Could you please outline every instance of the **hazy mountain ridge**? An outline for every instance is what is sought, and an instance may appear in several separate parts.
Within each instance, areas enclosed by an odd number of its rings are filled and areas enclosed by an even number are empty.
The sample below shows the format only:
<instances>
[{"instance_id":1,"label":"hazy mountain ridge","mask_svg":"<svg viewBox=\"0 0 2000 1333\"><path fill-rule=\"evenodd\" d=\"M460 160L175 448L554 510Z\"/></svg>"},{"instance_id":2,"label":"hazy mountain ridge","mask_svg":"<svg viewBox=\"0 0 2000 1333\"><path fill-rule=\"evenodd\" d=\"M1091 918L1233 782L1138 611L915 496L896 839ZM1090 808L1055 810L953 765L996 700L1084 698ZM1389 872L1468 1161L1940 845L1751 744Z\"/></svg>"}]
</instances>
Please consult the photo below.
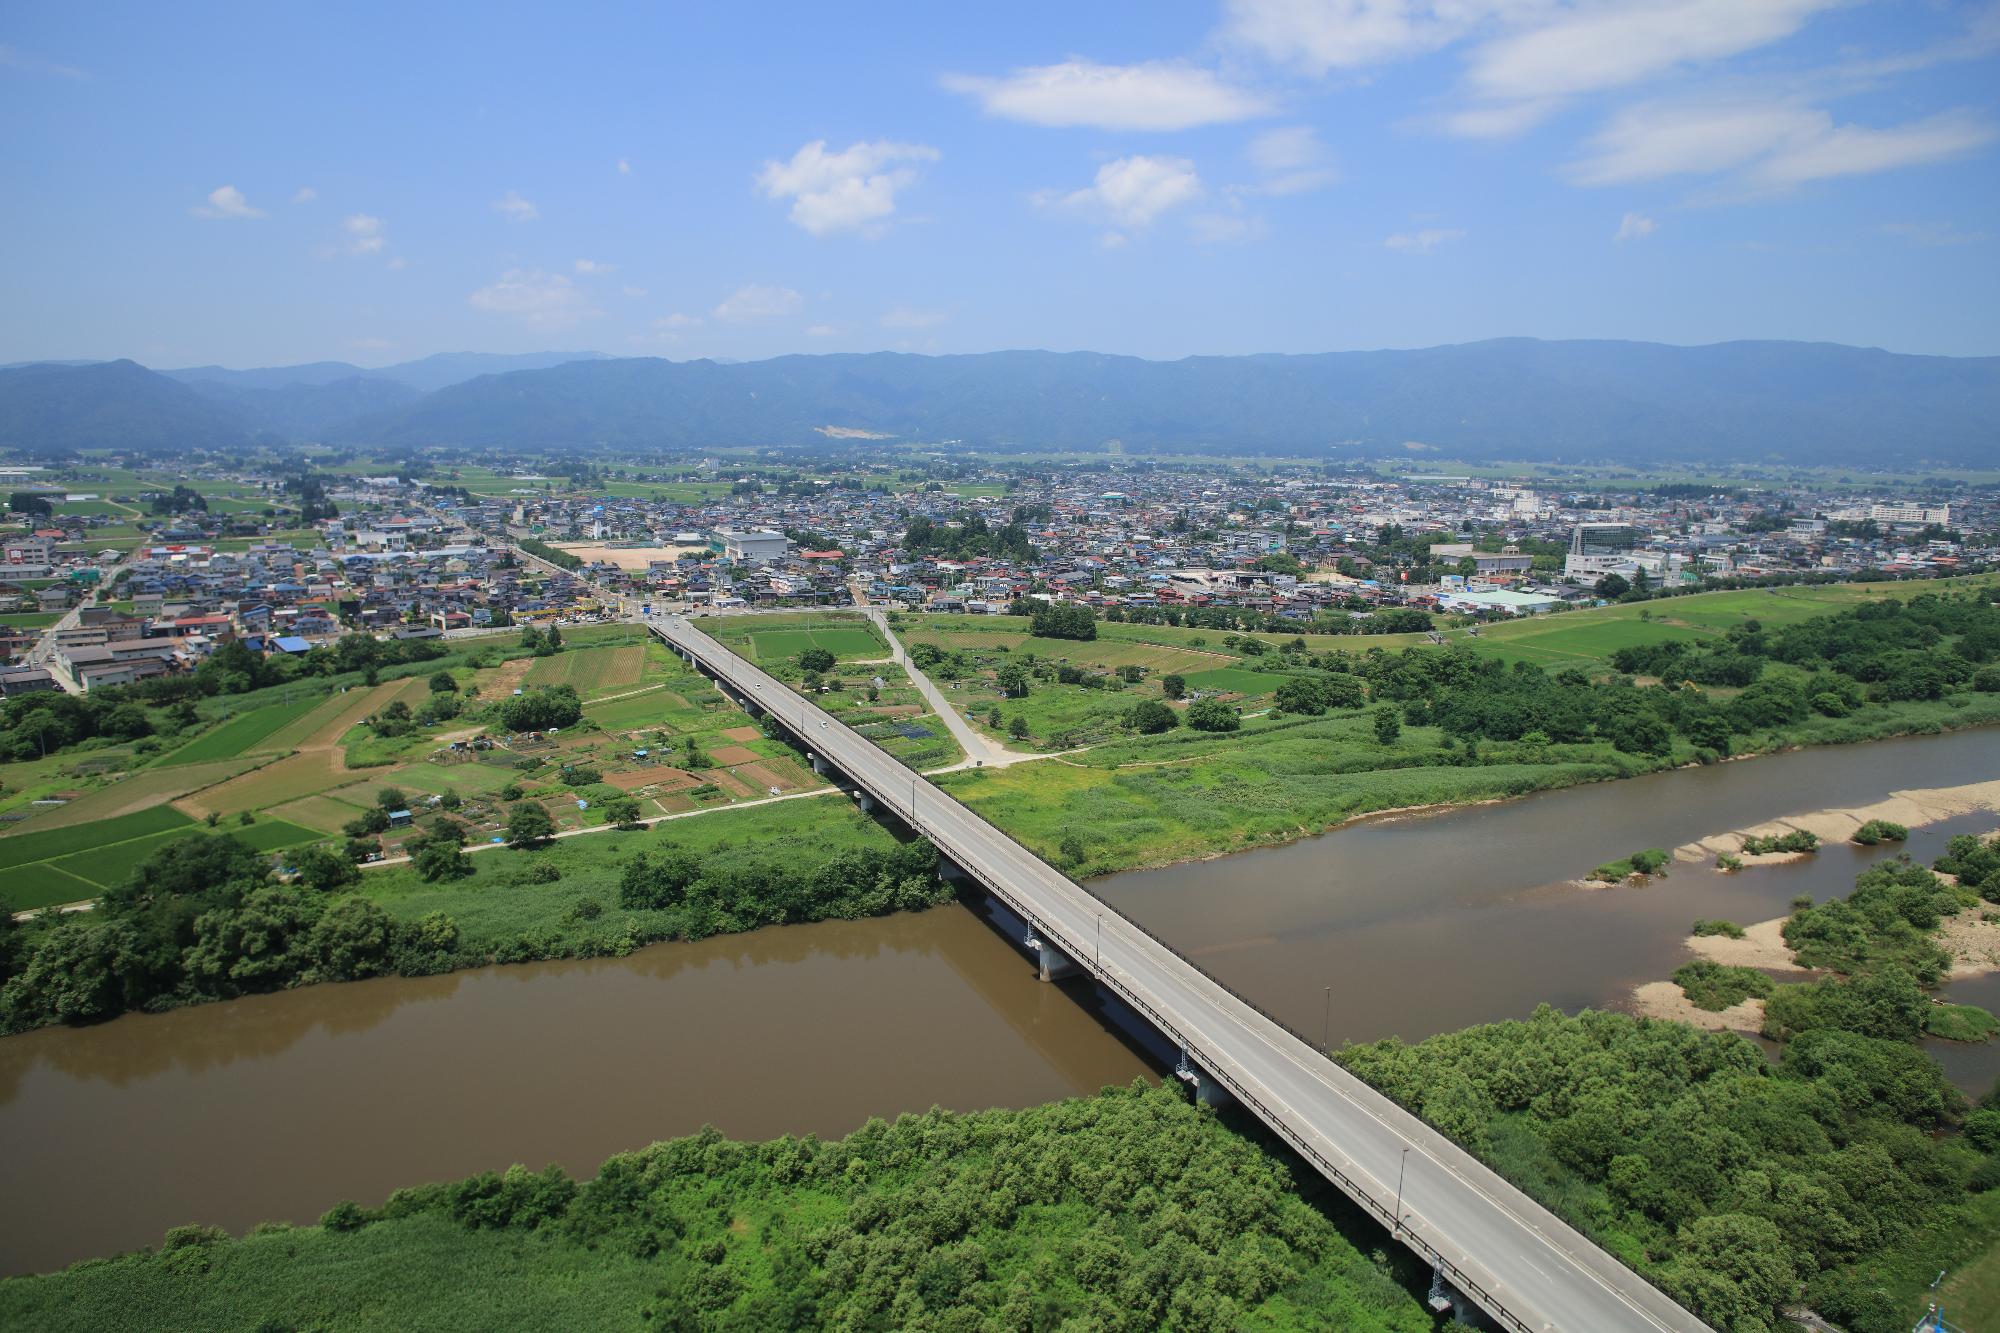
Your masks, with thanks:
<instances>
[{"instance_id":1,"label":"hazy mountain ridge","mask_svg":"<svg viewBox=\"0 0 2000 1333\"><path fill-rule=\"evenodd\" d=\"M1744 342L1689 348L1653 344L1510 339L1418 350L1196 358L1163 363L1092 353L1003 352L938 358L891 353L790 356L739 365L635 359L574 363L544 371L482 377L436 392L408 409L355 421L340 436L355 443L634 448L812 444L821 426L856 428L919 441L956 439L991 448L1162 449L1201 452L1393 452L1415 442L1462 457L1572 458L1794 458L1804 461L1989 461L2000 454L2000 360L1918 357L1826 344Z\"/></svg>"},{"instance_id":2,"label":"hazy mountain ridge","mask_svg":"<svg viewBox=\"0 0 2000 1333\"><path fill-rule=\"evenodd\" d=\"M532 450L561 445L587 450L825 445L821 427L844 427L915 441L957 440L992 449L1155 450L1188 452L1383 455L1417 444L1456 457L1633 461L1768 460L1843 464L1989 464L2000 455L2000 358L1921 357L1829 344L1742 342L1688 348L1646 343L1509 339L1425 349L1150 361L1108 354L1019 351L932 357L895 353L797 355L741 364L544 352L515 358L452 353L369 372L337 362L244 371L208 367L155 374L129 361L0 369L0 444L49 452L91 447L165 449L265 437L397 448L435 444Z\"/></svg>"}]
</instances>

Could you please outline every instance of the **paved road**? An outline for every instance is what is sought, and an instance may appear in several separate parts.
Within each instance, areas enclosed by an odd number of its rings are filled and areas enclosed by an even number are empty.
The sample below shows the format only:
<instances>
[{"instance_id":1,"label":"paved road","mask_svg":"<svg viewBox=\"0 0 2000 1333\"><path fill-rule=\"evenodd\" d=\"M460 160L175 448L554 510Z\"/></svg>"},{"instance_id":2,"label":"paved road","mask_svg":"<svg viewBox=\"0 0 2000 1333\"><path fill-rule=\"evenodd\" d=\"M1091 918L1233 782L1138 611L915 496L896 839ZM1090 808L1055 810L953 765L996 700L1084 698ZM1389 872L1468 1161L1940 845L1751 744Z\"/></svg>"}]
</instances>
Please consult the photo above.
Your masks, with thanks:
<instances>
[{"instance_id":1,"label":"paved road","mask_svg":"<svg viewBox=\"0 0 2000 1333\"><path fill-rule=\"evenodd\" d=\"M798 731L807 745L932 839L942 852L1026 918L1043 941L1056 947L1181 1044L1204 1076L1212 1077L1413 1249L1439 1263L1452 1283L1507 1327L1525 1330L1665 1330L1694 1333L1705 1325L1482 1164L1250 1006L953 799L917 778L887 754L681 618L655 620L653 630Z\"/></svg>"}]
</instances>

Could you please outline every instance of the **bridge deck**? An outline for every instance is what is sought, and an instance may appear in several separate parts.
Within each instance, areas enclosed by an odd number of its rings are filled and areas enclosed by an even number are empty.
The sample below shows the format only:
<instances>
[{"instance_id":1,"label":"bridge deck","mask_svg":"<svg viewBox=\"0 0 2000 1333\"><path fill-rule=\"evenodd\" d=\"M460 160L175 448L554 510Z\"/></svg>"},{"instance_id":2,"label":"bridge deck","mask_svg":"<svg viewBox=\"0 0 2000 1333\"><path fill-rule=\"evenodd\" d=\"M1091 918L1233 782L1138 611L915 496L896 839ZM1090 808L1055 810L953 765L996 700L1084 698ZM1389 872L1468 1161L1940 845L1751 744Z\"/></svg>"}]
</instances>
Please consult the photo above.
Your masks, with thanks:
<instances>
[{"instance_id":1,"label":"bridge deck","mask_svg":"<svg viewBox=\"0 0 2000 1333\"><path fill-rule=\"evenodd\" d=\"M1693 1333L1708 1326L1449 1140L1339 1066L942 791L924 782L873 744L681 618L655 621L652 629L747 699L760 703L812 749L932 841L942 853L1027 920L1037 933L1188 1051L1198 1066L1413 1250L1439 1265L1451 1283L1506 1327L1527 1330L1665 1330Z\"/></svg>"}]
</instances>

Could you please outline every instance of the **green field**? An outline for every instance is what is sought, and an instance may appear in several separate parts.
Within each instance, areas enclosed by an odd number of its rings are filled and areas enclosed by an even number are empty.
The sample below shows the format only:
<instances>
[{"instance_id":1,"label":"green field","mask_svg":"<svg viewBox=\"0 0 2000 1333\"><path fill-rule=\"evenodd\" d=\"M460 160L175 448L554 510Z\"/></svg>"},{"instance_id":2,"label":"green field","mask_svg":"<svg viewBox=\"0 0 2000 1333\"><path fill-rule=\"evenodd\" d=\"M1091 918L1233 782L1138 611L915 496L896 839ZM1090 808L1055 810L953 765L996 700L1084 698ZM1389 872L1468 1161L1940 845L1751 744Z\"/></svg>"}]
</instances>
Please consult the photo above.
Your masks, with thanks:
<instances>
[{"instance_id":1,"label":"green field","mask_svg":"<svg viewBox=\"0 0 2000 1333\"><path fill-rule=\"evenodd\" d=\"M535 661L523 682L530 686L570 685L583 697L637 688L640 683L648 649L645 645L635 643L630 645L570 649Z\"/></svg>"},{"instance_id":2,"label":"green field","mask_svg":"<svg viewBox=\"0 0 2000 1333\"><path fill-rule=\"evenodd\" d=\"M0 614L0 626L19 629L41 629L53 624L62 619L63 613L57 612L49 613L31 612Z\"/></svg>"},{"instance_id":3,"label":"green field","mask_svg":"<svg viewBox=\"0 0 2000 1333\"><path fill-rule=\"evenodd\" d=\"M758 630L749 636L754 656L760 663L793 659L810 648L818 647L832 653L838 660L857 660L888 657L889 651L869 627L837 626L793 629Z\"/></svg>"},{"instance_id":4,"label":"green field","mask_svg":"<svg viewBox=\"0 0 2000 1333\"><path fill-rule=\"evenodd\" d=\"M164 767L219 760L252 753L271 752L289 748L268 743L275 733L318 709L325 699L315 695L291 701L254 709L234 717L160 760L157 766Z\"/></svg>"},{"instance_id":5,"label":"green field","mask_svg":"<svg viewBox=\"0 0 2000 1333\"><path fill-rule=\"evenodd\" d=\"M193 820L168 806L159 805L127 815L58 828L26 832L0 837L0 871L126 840L139 838L191 825Z\"/></svg>"},{"instance_id":6,"label":"green field","mask_svg":"<svg viewBox=\"0 0 2000 1333\"><path fill-rule=\"evenodd\" d=\"M1246 696L1254 696L1272 692L1288 678L1283 674L1238 667L1223 667L1188 674L1184 678L1189 689L1212 693L1230 693Z\"/></svg>"}]
</instances>

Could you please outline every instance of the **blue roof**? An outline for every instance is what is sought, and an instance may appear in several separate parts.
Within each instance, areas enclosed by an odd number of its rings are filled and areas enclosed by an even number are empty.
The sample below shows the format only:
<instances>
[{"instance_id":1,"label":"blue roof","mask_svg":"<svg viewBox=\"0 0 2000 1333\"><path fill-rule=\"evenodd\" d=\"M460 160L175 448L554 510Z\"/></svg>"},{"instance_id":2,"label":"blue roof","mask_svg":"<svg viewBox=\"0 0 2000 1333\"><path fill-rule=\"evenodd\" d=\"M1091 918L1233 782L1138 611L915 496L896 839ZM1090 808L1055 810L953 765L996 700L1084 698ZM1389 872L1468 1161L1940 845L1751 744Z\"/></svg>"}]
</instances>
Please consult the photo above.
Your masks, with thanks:
<instances>
[{"instance_id":1,"label":"blue roof","mask_svg":"<svg viewBox=\"0 0 2000 1333\"><path fill-rule=\"evenodd\" d=\"M311 646L304 638L296 636L282 636L274 640L276 646L281 650L287 652L304 652L309 650Z\"/></svg>"}]
</instances>

